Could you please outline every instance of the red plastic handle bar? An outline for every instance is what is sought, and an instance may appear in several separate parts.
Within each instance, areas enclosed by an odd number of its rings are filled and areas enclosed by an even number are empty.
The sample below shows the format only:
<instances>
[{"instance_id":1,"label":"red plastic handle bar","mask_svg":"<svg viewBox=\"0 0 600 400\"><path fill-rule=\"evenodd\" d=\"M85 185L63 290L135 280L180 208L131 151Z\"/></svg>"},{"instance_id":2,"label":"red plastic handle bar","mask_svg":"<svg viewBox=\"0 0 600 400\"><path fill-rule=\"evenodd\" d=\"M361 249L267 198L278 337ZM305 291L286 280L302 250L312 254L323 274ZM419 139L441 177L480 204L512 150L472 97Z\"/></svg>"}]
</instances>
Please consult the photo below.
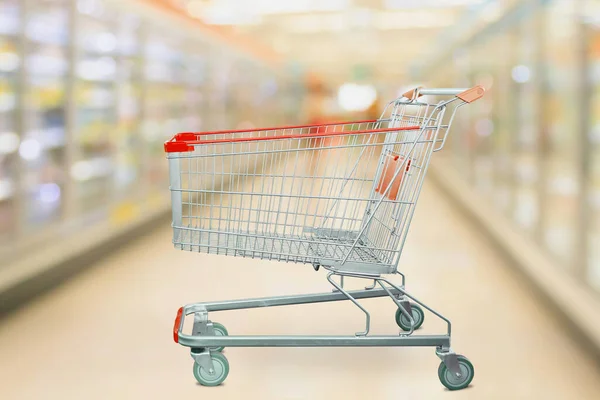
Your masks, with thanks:
<instances>
[{"instance_id":1,"label":"red plastic handle bar","mask_svg":"<svg viewBox=\"0 0 600 400\"><path fill-rule=\"evenodd\" d=\"M164 145L165 152L182 152L193 151L195 145L215 144L225 143L251 142L272 140L291 139L303 139L310 138L369 134L375 133L414 130L419 130L421 126L409 126L402 127L375 129L360 131L327 132L321 133L303 134L261 137L237 138L218 139L208 140L197 140L196 134L190 133L184 133L178 134ZM288 128L276 128L267 130L286 129L290 129ZM259 129L255 131L264 131L264 129ZM253 131L241 131L244 132L255 132ZM318 127L325 125L314 125Z\"/></svg>"},{"instance_id":2,"label":"red plastic handle bar","mask_svg":"<svg viewBox=\"0 0 600 400\"><path fill-rule=\"evenodd\" d=\"M358 124L363 123L371 123L379 121L377 120L359 120L361 121L339 122L334 122L322 124L311 124L287 126L260 128L233 130L224 130L200 132L184 132L176 134L172 139L165 143L165 152L181 152L192 151L193 147L188 146L187 142L196 140L201 136L215 134L219 134L223 135L228 134L245 133L291 129L314 128L338 125Z\"/></svg>"},{"instance_id":3,"label":"red plastic handle bar","mask_svg":"<svg viewBox=\"0 0 600 400\"><path fill-rule=\"evenodd\" d=\"M179 335L179 329L183 315L183 307L180 307L178 310L173 329L173 336L175 343L179 343L179 338L178 333Z\"/></svg>"}]
</instances>

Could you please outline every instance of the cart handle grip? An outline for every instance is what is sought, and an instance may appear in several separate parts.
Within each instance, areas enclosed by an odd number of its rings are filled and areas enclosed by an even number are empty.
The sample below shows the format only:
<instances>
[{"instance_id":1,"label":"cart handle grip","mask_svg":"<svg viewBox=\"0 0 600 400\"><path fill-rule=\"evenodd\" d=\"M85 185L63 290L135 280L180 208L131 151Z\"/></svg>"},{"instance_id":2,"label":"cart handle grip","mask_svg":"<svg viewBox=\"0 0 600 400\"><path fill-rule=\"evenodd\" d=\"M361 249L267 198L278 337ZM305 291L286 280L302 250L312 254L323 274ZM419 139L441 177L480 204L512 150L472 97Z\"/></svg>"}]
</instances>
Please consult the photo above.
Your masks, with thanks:
<instances>
[{"instance_id":1,"label":"cart handle grip","mask_svg":"<svg viewBox=\"0 0 600 400\"><path fill-rule=\"evenodd\" d=\"M475 101L482 97L485 93L485 88L481 85L477 85L471 88L437 88L425 89L420 87L407 91L402 96L408 99L413 100L424 95L443 96L454 96L462 100L467 103L470 103Z\"/></svg>"}]
</instances>

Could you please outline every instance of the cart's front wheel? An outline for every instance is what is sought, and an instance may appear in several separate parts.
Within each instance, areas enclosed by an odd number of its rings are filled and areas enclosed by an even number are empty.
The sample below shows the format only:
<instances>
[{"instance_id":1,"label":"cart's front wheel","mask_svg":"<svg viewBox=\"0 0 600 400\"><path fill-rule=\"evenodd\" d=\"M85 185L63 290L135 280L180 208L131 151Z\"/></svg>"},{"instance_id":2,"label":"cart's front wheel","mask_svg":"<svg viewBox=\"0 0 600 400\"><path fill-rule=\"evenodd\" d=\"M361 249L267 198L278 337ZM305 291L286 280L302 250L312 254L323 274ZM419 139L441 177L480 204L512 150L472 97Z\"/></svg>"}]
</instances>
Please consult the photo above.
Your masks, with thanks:
<instances>
[{"instance_id":1,"label":"cart's front wheel","mask_svg":"<svg viewBox=\"0 0 600 400\"><path fill-rule=\"evenodd\" d=\"M450 390L460 390L469 386L474 376L474 368L471 362L465 357L461 355L457 355L457 359L460 372L460 376L458 376L449 370L444 362L441 362L438 369L438 377L443 385Z\"/></svg>"},{"instance_id":2,"label":"cart's front wheel","mask_svg":"<svg viewBox=\"0 0 600 400\"><path fill-rule=\"evenodd\" d=\"M228 336L228 332L226 328L222 324L214 322L212 322L215 333L215 336ZM210 350L221 352L224 348L224 346L221 346L217 347L211 347Z\"/></svg>"},{"instance_id":3,"label":"cart's front wheel","mask_svg":"<svg viewBox=\"0 0 600 400\"><path fill-rule=\"evenodd\" d=\"M415 303L411 303L411 309L412 317L414 321L414 330L420 328L424 321L424 313L421 307ZM408 317L404 314L399 307L396 312L395 318L397 323L399 327L405 331L410 331L411 327L411 323Z\"/></svg>"},{"instance_id":4,"label":"cart's front wheel","mask_svg":"<svg viewBox=\"0 0 600 400\"><path fill-rule=\"evenodd\" d=\"M204 386L218 386L227 378L229 371L229 365L228 361L224 355L218 352L211 352L211 357L213 365L213 371L208 371L195 362L193 368L193 372L194 376L199 383Z\"/></svg>"}]
</instances>

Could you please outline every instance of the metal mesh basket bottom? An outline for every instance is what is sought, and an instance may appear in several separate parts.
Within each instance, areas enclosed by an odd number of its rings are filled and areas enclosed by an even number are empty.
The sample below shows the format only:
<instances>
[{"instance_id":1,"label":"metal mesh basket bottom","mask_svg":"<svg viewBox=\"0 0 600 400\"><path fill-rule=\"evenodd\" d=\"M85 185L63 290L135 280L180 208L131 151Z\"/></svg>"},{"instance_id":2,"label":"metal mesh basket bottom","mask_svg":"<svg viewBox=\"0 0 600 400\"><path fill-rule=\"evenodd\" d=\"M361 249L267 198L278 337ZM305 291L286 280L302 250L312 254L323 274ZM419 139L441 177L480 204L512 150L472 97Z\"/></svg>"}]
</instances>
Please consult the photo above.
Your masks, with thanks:
<instances>
[{"instance_id":1,"label":"metal mesh basket bottom","mask_svg":"<svg viewBox=\"0 0 600 400\"><path fill-rule=\"evenodd\" d=\"M230 233L205 231L194 228L175 228L176 234L174 242L176 248L183 250L212 254L235 256L300 263L316 263L324 261L337 262L343 260L348 250L353 245L354 240L350 238L333 238L317 237L311 233L293 236L284 236L271 233L267 236L262 236L255 232L240 232ZM359 245L354 248L346 262L382 265L388 265L373 249Z\"/></svg>"}]
</instances>

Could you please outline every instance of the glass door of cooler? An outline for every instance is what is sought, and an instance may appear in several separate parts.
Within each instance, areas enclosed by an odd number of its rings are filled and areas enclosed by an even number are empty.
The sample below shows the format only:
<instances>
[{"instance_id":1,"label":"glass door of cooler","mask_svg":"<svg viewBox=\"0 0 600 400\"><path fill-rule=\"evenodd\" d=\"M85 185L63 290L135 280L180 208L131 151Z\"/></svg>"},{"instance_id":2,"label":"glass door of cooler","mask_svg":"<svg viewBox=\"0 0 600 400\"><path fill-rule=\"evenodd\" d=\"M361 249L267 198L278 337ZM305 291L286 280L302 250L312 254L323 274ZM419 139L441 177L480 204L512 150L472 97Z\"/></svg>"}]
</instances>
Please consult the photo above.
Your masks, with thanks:
<instances>
[{"instance_id":1,"label":"glass door of cooler","mask_svg":"<svg viewBox=\"0 0 600 400\"><path fill-rule=\"evenodd\" d=\"M548 4L544 9L543 48L544 57L542 66L544 79L542 131L541 141L542 165L540 176L543 183L541 217L541 240L548 251L567 267L572 266L576 256L578 229L580 184L578 172L580 161L578 157L579 152L581 97L578 79L580 75L579 50L574 44L580 39L577 26L577 8L580 2L570 1L558 1Z\"/></svg>"},{"instance_id":2,"label":"glass door of cooler","mask_svg":"<svg viewBox=\"0 0 600 400\"><path fill-rule=\"evenodd\" d=\"M447 138L446 150L440 153L443 157L451 159L452 163L460 174L465 177L469 177L471 165L470 161L472 156L470 153L469 142L470 131L473 125L472 122L471 107L463 107L457 114ZM473 77L471 73L471 61L474 55L465 48L455 50L453 57L453 63L447 63L446 68L452 69L451 79L444 82L435 82L435 87L471 87L479 83L473 81Z\"/></svg>"},{"instance_id":3,"label":"glass door of cooler","mask_svg":"<svg viewBox=\"0 0 600 400\"><path fill-rule=\"evenodd\" d=\"M467 131L467 139L465 144L471 157L470 174L470 179L474 187L481 193L491 199L494 194L494 122L495 112L494 107L496 95L496 80L493 74L495 58L489 55L489 50L494 45L487 41L482 43L477 43L472 50L471 67L470 73L471 81L483 85L487 91L483 98L469 106L469 112L472 117L470 126Z\"/></svg>"},{"instance_id":4,"label":"glass door of cooler","mask_svg":"<svg viewBox=\"0 0 600 400\"><path fill-rule=\"evenodd\" d=\"M211 56L209 64L209 73L211 77L211 82L209 92L209 107L211 111L212 127L217 130L231 128L233 123L231 116L233 105L234 94L233 90L234 84L234 78L233 57L220 46L211 46L210 50Z\"/></svg>"},{"instance_id":5,"label":"glass door of cooler","mask_svg":"<svg viewBox=\"0 0 600 400\"><path fill-rule=\"evenodd\" d=\"M210 116L207 105L208 65L208 47L205 43L192 41L188 43L184 65L185 78L184 82L186 94L185 97L185 113L182 117L182 128L186 131L199 131L206 130L208 120Z\"/></svg>"},{"instance_id":6,"label":"glass door of cooler","mask_svg":"<svg viewBox=\"0 0 600 400\"><path fill-rule=\"evenodd\" d=\"M143 184L141 177L143 173L143 143L141 135L141 121L143 86L143 66L141 36L142 22L138 16L122 12L117 19L116 38L117 60L116 91L116 126L114 138L114 166L115 170L114 177L115 191L118 198L132 197Z\"/></svg>"},{"instance_id":7,"label":"glass door of cooler","mask_svg":"<svg viewBox=\"0 0 600 400\"><path fill-rule=\"evenodd\" d=\"M67 144L66 127L66 92L69 69L68 54L68 42L70 34L69 0L26 0L27 16L25 28L25 58L24 63L26 82L24 97L24 119L20 150L22 161L21 179L24 198L23 206L25 229L39 231L41 226L58 220L63 215L65 199L65 188L69 178L66 174L66 148Z\"/></svg>"},{"instance_id":8,"label":"glass door of cooler","mask_svg":"<svg viewBox=\"0 0 600 400\"><path fill-rule=\"evenodd\" d=\"M116 35L118 15L108 8L106 2L99 0L77 0L77 29L74 103L75 101L75 124L73 137L76 149L71 171L71 175L75 185L76 203L80 213L90 214L105 207L111 200L115 175L115 162L114 157L118 135L116 127L116 91L118 39Z\"/></svg>"},{"instance_id":9,"label":"glass door of cooler","mask_svg":"<svg viewBox=\"0 0 600 400\"><path fill-rule=\"evenodd\" d=\"M514 202L512 210L512 218L520 228L531 235L535 234L539 225L540 203L539 196L540 180L539 161L539 135L540 129L539 72L537 56L538 33L537 15L524 19L517 28L519 40L516 44L517 56L516 62L511 71L512 84L510 98L513 105L512 111L516 119L514 129L514 156L512 162L512 170L514 186Z\"/></svg>"},{"instance_id":10,"label":"glass door of cooler","mask_svg":"<svg viewBox=\"0 0 600 400\"><path fill-rule=\"evenodd\" d=\"M586 23L588 49L587 50L587 84L590 93L587 128L587 142L589 158L589 173L587 179L587 208L588 214L586 219L588 223L587 228L587 234L586 277L589 284L600 293L600 234L600 1L588 1L586 13L587 25Z\"/></svg>"},{"instance_id":11,"label":"glass door of cooler","mask_svg":"<svg viewBox=\"0 0 600 400\"><path fill-rule=\"evenodd\" d=\"M231 85L230 85L227 98L226 109L228 120L228 127L236 129L241 129L247 127L253 123L249 119L251 118L250 107L250 94L252 91L251 72L248 67L248 61L244 58L238 55L235 59L231 72Z\"/></svg>"},{"instance_id":12,"label":"glass door of cooler","mask_svg":"<svg viewBox=\"0 0 600 400\"><path fill-rule=\"evenodd\" d=\"M156 26L147 25L144 46L144 70L145 88L143 134L148 160L146 167L146 177L148 185L155 188L159 187L164 188L168 181L168 172L167 163L156 161L164 159L162 143L176 133L188 130L183 122L183 118L187 113L185 77L185 52L184 42L180 37L165 35L163 30Z\"/></svg>"},{"instance_id":13,"label":"glass door of cooler","mask_svg":"<svg viewBox=\"0 0 600 400\"><path fill-rule=\"evenodd\" d=\"M19 34L22 25L21 0L0 0L0 242L7 243L8 239L14 236L16 228L16 210L17 174L20 140L17 119L17 82L22 61L19 54Z\"/></svg>"},{"instance_id":14,"label":"glass door of cooler","mask_svg":"<svg viewBox=\"0 0 600 400\"><path fill-rule=\"evenodd\" d=\"M514 89L511 71L514 67L516 58L515 49L518 44L519 37L513 25L506 31L499 33L490 44L490 48L494 48L494 53L489 55L493 60L492 74L494 78L493 89L490 93L493 103L493 111L491 139L493 141L494 165L493 182L494 188L493 201L496 207L505 214L509 214L513 201L513 179L512 170L514 142L516 138L516 128Z\"/></svg>"},{"instance_id":15,"label":"glass door of cooler","mask_svg":"<svg viewBox=\"0 0 600 400\"><path fill-rule=\"evenodd\" d=\"M269 68L258 64L257 69L257 77L258 85L254 99L255 113L255 125L262 126L268 125L273 126L290 124L284 119L286 106L285 102L286 100L280 90L280 82L274 72Z\"/></svg>"}]
</instances>

